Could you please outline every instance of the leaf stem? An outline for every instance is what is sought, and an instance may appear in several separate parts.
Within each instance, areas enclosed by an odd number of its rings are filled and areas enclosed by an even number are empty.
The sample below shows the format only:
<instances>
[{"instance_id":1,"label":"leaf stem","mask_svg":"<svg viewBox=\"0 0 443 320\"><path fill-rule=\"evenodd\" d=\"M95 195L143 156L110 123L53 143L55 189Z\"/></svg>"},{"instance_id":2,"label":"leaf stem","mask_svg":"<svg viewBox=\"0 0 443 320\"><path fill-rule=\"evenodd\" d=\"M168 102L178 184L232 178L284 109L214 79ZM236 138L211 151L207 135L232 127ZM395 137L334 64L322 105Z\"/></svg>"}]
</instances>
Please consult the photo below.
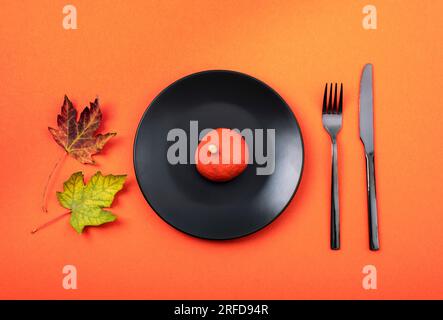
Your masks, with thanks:
<instances>
[{"instance_id":1,"label":"leaf stem","mask_svg":"<svg viewBox=\"0 0 443 320\"><path fill-rule=\"evenodd\" d=\"M35 228L31 231L31 234L33 234L42 229L54 223L59 220L65 216L70 214L71 212L72 211L68 211L56 217L41 225Z\"/></svg>"},{"instance_id":2,"label":"leaf stem","mask_svg":"<svg viewBox=\"0 0 443 320\"><path fill-rule=\"evenodd\" d=\"M42 203L42 211L44 212L48 212L47 207L47 203L48 191L51 180L54 174L61 164L66 157L67 153L65 151L64 153L57 161L49 175L44 189Z\"/></svg>"}]
</instances>

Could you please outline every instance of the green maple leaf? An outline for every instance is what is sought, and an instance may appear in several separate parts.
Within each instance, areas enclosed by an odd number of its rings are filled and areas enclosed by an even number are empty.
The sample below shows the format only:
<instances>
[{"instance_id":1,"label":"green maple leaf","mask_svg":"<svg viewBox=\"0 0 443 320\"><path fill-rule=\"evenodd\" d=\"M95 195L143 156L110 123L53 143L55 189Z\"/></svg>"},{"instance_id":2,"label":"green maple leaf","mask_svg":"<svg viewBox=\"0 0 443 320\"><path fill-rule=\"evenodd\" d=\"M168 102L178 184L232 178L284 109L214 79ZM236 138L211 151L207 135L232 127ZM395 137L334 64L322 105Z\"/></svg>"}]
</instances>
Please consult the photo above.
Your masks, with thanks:
<instances>
[{"instance_id":1,"label":"green maple leaf","mask_svg":"<svg viewBox=\"0 0 443 320\"><path fill-rule=\"evenodd\" d=\"M98 226L105 223L115 221L117 217L110 212L102 209L111 206L114 199L115 194L123 188L126 175L109 175L103 176L99 170L90 180L85 186L84 182L83 173L79 172L72 174L70 178L64 182L63 192L57 192L57 196L58 200L63 207L71 211L70 225L79 233L82 233L85 226Z\"/></svg>"}]
</instances>

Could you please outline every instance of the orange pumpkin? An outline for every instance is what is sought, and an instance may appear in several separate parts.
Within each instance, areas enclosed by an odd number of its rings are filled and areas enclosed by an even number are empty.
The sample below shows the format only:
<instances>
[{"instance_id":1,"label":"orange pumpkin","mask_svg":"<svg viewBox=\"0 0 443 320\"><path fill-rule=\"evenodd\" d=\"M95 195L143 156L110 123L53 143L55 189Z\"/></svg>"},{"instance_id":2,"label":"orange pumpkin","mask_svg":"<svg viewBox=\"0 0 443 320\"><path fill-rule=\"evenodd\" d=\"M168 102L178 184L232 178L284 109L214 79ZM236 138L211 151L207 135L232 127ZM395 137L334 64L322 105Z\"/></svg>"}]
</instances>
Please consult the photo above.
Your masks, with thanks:
<instances>
[{"instance_id":1,"label":"orange pumpkin","mask_svg":"<svg viewBox=\"0 0 443 320\"><path fill-rule=\"evenodd\" d=\"M238 132L225 128L219 128L211 131L203 137L196 150L195 155L196 168L201 175L210 180L219 182L228 181L238 176L246 169L249 158L248 147L244 138Z\"/></svg>"}]
</instances>

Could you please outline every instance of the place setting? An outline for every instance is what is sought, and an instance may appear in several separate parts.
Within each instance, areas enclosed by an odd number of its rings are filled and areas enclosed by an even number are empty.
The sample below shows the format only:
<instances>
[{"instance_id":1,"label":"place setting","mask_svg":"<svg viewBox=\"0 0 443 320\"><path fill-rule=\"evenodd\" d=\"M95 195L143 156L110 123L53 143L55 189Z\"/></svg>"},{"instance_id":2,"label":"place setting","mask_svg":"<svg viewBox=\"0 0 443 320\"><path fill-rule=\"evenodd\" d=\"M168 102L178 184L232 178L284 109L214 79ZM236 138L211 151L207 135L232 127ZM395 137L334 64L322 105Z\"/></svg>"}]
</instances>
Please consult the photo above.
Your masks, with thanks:
<instances>
[{"instance_id":1,"label":"place setting","mask_svg":"<svg viewBox=\"0 0 443 320\"><path fill-rule=\"evenodd\" d=\"M275 89L258 79L240 72L227 70L209 70L192 74L177 80L164 89L148 106L139 123L134 142L133 158L136 177L141 191L149 205L158 216L171 226L188 235L208 240L227 240L247 236L264 228L278 218L293 199L302 180L305 155L303 136L297 119L289 106ZM377 205L375 188L373 96L373 64L368 64L363 67L360 84L359 119L343 119L343 110L347 107L343 97L346 86L342 83L327 83L324 87L322 105L318 106L321 123L331 140L331 177L330 212L325 212L324 218L330 220L330 249L340 250L340 200L345 201L339 191L340 171L337 160L339 156L337 138L345 121L359 121L360 133L366 161L368 202L369 249L375 251L379 249Z\"/></svg>"}]
</instances>

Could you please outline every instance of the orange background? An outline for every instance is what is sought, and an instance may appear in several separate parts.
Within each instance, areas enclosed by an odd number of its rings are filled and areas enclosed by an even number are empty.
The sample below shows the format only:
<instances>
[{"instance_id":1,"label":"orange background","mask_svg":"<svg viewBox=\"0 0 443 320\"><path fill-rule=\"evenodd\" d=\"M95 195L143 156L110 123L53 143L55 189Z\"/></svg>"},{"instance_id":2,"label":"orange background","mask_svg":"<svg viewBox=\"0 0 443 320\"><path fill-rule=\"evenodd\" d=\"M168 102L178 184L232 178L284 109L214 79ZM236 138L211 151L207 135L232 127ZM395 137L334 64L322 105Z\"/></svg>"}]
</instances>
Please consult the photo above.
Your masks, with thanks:
<instances>
[{"instance_id":1,"label":"orange background","mask_svg":"<svg viewBox=\"0 0 443 320\"><path fill-rule=\"evenodd\" d=\"M197 298L269 298L273 299L326 298L443 298L443 223L442 186L443 177L442 30L443 1L306 1L71 1L78 9L78 30L63 30L62 25L62 8L68 1L0 1L0 128L1 132L0 271L0 298ZM252 236L228 242L210 242L190 237L168 226L149 207L138 188L132 164L132 145L137 124L147 105L166 86L182 76L205 69L232 69L253 75L276 89L290 105L302 128L306 150L304 175L298 192L286 211L274 223ZM97 169L105 173L128 174L127 186L118 196L111 210L119 216L117 222L78 235L69 225L67 217L32 236L29 230L63 212L54 195L71 173L83 170L88 179ZM51 188L48 214L40 211L42 192L48 175L63 151L50 137L47 126L54 126L65 92L80 110L98 94L101 100L105 120L101 132L114 131L119 133L96 158L97 166L85 166L70 158L66 159ZM358 129L358 92L361 69L366 62L374 63L375 81L375 130L377 186L382 251L369 252L368 243L364 156ZM329 247L330 141L321 124L321 102L325 81L342 81L345 87L344 125L339 137L339 160L342 226L342 250L333 253ZM378 272L378 289L369 291L362 289L362 267L368 264L376 265ZM62 289L62 267L67 264L76 265L78 272L78 290ZM368 2L377 6L378 30L364 30L362 9Z\"/></svg>"}]
</instances>

